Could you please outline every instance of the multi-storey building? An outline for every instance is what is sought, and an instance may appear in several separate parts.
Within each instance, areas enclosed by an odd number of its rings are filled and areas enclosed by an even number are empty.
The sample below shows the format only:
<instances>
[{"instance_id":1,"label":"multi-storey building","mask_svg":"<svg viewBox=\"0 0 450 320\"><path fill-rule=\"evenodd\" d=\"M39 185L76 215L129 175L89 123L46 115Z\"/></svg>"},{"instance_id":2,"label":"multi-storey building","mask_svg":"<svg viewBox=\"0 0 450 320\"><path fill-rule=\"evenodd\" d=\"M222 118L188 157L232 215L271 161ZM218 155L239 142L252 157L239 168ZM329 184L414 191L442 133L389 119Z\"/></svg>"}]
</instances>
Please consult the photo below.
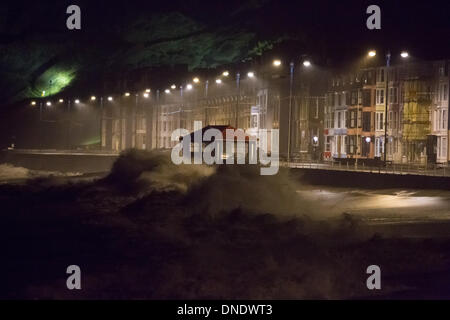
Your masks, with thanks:
<instances>
[{"instance_id":1,"label":"multi-storey building","mask_svg":"<svg viewBox=\"0 0 450 320\"><path fill-rule=\"evenodd\" d=\"M430 153L431 159L438 163L447 163L449 159L448 151L449 149L449 129L448 125L449 121L449 76L448 72L450 61L446 60L436 62L434 70L435 74L434 92L431 113L431 133L430 137L431 151Z\"/></svg>"},{"instance_id":2,"label":"multi-storey building","mask_svg":"<svg viewBox=\"0 0 450 320\"><path fill-rule=\"evenodd\" d=\"M431 132L431 114L432 98L434 94L433 87L433 68L432 63L424 62L419 63L413 63L405 65L401 70L402 112L401 116L402 132L402 162L427 164L430 156L431 147L428 143L429 135Z\"/></svg>"},{"instance_id":3,"label":"multi-storey building","mask_svg":"<svg viewBox=\"0 0 450 320\"><path fill-rule=\"evenodd\" d=\"M374 131L374 127L372 124L374 116L374 92L375 94L374 70L366 69L349 74L349 82L347 94L347 98L349 106L347 114L348 139L347 154L348 158L357 159L368 159L373 158L373 151Z\"/></svg>"},{"instance_id":4,"label":"multi-storey building","mask_svg":"<svg viewBox=\"0 0 450 320\"><path fill-rule=\"evenodd\" d=\"M364 69L362 72L362 90L359 96L362 111L361 114L361 138L359 139L360 147L358 150L360 153L359 157L365 159L374 159L375 153L375 129L376 109L375 105L376 97L376 69Z\"/></svg>"},{"instance_id":5,"label":"multi-storey building","mask_svg":"<svg viewBox=\"0 0 450 320\"><path fill-rule=\"evenodd\" d=\"M387 119L385 119L387 127L386 129L387 141L385 144L386 160L394 162L402 162L402 151L401 147L402 135L402 129L400 121L400 115L402 111L402 99L401 94L402 90L400 78L401 74L401 67L393 66L385 71L387 78L384 80L387 81L387 92L385 92L385 96L387 107Z\"/></svg>"},{"instance_id":6,"label":"multi-storey building","mask_svg":"<svg viewBox=\"0 0 450 320\"><path fill-rule=\"evenodd\" d=\"M149 146L152 146L152 142L154 131L152 122L154 111L154 107L145 99L138 96L133 97L129 96L123 96L110 101L106 99L101 98L101 148L106 150L119 151L129 148L134 148L145 149Z\"/></svg>"},{"instance_id":7,"label":"multi-storey building","mask_svg":"<svg viewBox=\"0 0 450 320\"><path fill-rule=\"evenodd\" d=\"M385 115L386 101L386 83L387 79L386 74L387 68L381 67L376 69L376 84L375 107L375 157L381 159L384 157L385 147L385 121L386 113Z\"/></svg>"},{"instance_id":8,"label":"multi-storey building","mask_svg":"<svg viewBox=\"0 0 450 320\"><path fill-rule=\"evenodd\" d=\"M374 155L375 115L375 69L361 69L346 74L333 77L330 82L330 88L327 94L324 121L325 146L324 155L324 159L359 159L373 159Z\"/></svg>"},{"instance_id":9,"label":"multi-storey building","mask_svg":"<svg viewBox=\"0 0 450 320\"><path fill-rule=\"evenodd\" d=\"M341 158L347 158L347 150L348 140L347 133L347 111L348 113L347 96L348 88L346 84L346 77L341 75L331 79L331 87L327 94L327 113L326 117L328 122L326 126L325 133L326 144L328 149L325 153L325 158L332 158L336 159Z\"/></svg>"}]
</instances>

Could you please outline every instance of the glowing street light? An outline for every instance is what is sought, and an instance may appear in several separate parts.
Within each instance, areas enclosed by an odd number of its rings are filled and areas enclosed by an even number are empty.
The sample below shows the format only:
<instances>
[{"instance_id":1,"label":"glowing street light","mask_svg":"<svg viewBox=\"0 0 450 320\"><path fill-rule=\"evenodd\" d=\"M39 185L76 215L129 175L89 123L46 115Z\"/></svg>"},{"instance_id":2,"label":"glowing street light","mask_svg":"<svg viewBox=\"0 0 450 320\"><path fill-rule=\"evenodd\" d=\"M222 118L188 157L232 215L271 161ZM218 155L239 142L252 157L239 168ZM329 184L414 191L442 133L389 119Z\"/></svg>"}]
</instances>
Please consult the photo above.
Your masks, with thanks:
<instances>
[{"instance_id":1,"label":"glowing street light","mask_svg":"<svg viewBox=\"0 0 450 320\"><path fill-rule=\"evenodd\" d=\"M127 92L124 94L126 97L130 96L130 94L131 93Z\"/></svg>"},{"instance_id":2,"label":"glowing street light","mask_svg":"<svg viewBox=\"0 0 450 320\"><path fill-rule=\"evenodd\" d=\"M63 103L65 101L63 99L59 99L59 103Z\"/></svg>"},{"instance_id":3,"label":"glowing street light","mask_svg":"<svg viewBox=\"0 0 450 320\"><path fill-rule=\"evenodd\" d=\"M90 100L93 101L97 100L96 99L96 97L95 96L91 96Z\"/></svg>"},{"instance_id":4,"label":"glowing street light","mask_svg":"<svg viewBox=\"0 0 450 320\"><path fill-rule=\"evenodd\" d=\"M372 57L376 56L376 51L374 50L372 50L368 52L368 56L371 57Z\"/></svg>"},{"instance_id":5,"label":"glowing street light","mask_svg":"<svg viewBox=\"0 0 450 320\"><path fill-rule=\"evenodd\" d=\"M199 83L200 81L198 77L194 77L196 78L193 78L193 82L195 83Z\"/></svg>"},{"instance_id":6,"label":"glowing street light","mask_svg":"<svg viewBox=\"0 0 450 320\"><path fill-rule=\"evenodd\" d=\"M151 89L146 89L145 91L146 93L150 93L151 91Z\"/></svg>"},{"instance_id":7,"label":"glowing street light","mask_svg":"<svg viewBox=\"0 0 450 320\"><path fill-rule=\"evenodd\" d=\"M108 99L108 101L112 101L114 99L110 96L106 99Z\"/></svg>"},{"instance_id":8,"label":"glowing street light","mask_svg":"<svg viewBox=\"0 0 450 320\"><path fill-rule=\"evenodd\" d=\"M365 139L366 143L370 143L371 142L371 138L370 137L366 137Z\"/></svg>"},{"instance_id":9,"label":"glowing street light","mask_svg":"<svg viewBox=\"0 0 450 320\"><path fill-rule=\"evenodd\" d=\"M273 65L276 67L280 66L282 64L281 60L276 59L276 60L273 61Z\"/></svg>"},{"instance_id":10,"label":"glowing street light","mask_svg":"<svg viewBox=\"0 0 450 320\"><path fill-rule=\"evenodd\" d=\"M32 106L35 106L36 104L35 100L34 102L33 100L31 103Z\"/></svg>"},{"instance_id":11,"label":"glowing street light","mask_svg":"<svg viewBox=\"0 0 450 320\"><path fill-rule=\"evenodd\" d=\"M49 100L46 104L47 106L51 106L52 105L50 101Z\"/></svg>"},{"instance_id":12,"label":"glowing street light","mask_svg":"<svg viewBox=\"0 0 450 320\"><path fill-rule=\"evenodd\" d=\"M149 94L148 93L144 93L143 96L144 98L148 98L149 96Z\"/></svg>"},{"instance_id":13,"label":"glowing street light","mask_svg":"<svg viewBox=\"0 0 450 320\"><path fill-rule=\"evenodd\" d=\"M171 87L171 89L175 90L176 89L176 85L174 83Z\"/></svg>"},{"instance_id":14,"label":"glowing street light","mask_svg":"<svg viewBox=\"0 0 450 320\"><path fill-rule=\"evenodd\" d=\"M170 94L171 91L169 89L165 89L165 93L168 94Z\"/></svg>"},{"instance_id":15,"label":"glowing street light","mask_svg":"<svg viewBox=\"0 0 450 320\"><path fill-rule=\"evenodd\" d=\"M228 71L224 71L222 74L223 76L228 77L229 76L229 72Z\"/></svg>"},{"instance_id":16,"label":"glowing street light","mask_svg":"<svg viewBox=\"0 0 450 320\"><path fill-rule=\"evenodd\" d=\"M319 139L317 136L314 136L313 138L313 142L317 144Z\"/></svg>"},{"instance_id":17,"label":"glowing street light","mask_svg":"<svg viewBox=\"0 0 450 320\"><path fill-rule=\"evenodd\" d=\"M219 84L223 83L222 82L222 80L220 79L216 79L216 83Z\"/></svg>"},{"instance_id":18,"label":"glowing street light","mask_svg":"<svg viewBox=\"0 0 450 320\"><path fill-rule=\"evenodd\" d=\"M306 67L310 67L311 66L311 62L309 60L305 60L303 63L304 66Z\"/></svg>"},{"instance_id":19,"label":"glowing street light","mask_svg":"<svg viewBox=\"0 0 450 320\"><path fill-rule=\"evenodd\" d=\"M255 76L254 72L248 72L247 75L249 78L254 78Z\"/></svg>"},{"instance_id":20,"label":"glowing street light","mask_svg":"<svg viewBox=\"0 0 450 320\"><path fill-rule=\"evenodd\" d=\"M193 88L192 84L187 84L186 89L188 90L192 90Z\"/></svg>"},{"instance_id":21,"label":"glowing street light","mask_svg":"<svg viewBox=\"0 0 450 320\"><path fill-rule=\"evenodd\" d=\"M75 100L75 103L78 104L80 103L80 100L78 99ZM93 100L95 100L94 98ZM95 98L95 97L94 97ZM92 99L91 99L92 100Z\"/></svg>"},{"instance_id":22,"label":"glowing street light","mask_svg":"<svg viewBox=\"0 0 450 320\"><path fill-rule=\"evenodd\" d=\"M401 52L400 56L403 58L405 58L409 57L409 53L405 51Z\"/></svg>"}]
</instances>

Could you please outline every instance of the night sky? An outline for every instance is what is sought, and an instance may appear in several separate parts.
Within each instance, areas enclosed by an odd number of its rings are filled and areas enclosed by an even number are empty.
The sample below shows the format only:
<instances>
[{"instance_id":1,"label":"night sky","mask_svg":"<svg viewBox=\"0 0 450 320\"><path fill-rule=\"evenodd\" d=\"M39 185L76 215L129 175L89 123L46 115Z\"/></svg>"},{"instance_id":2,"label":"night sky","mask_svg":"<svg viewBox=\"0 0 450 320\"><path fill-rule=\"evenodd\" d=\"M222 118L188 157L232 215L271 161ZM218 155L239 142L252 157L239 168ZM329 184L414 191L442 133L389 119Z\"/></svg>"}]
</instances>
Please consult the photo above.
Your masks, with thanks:
<instances>
[{"instance_id":1,"label":"night sky","mask_svg":"<svg viewBox=\"0 0 450 320\"><path fill-rule=\"evenodd\" d=\"M228 69L230 82L237 71L270 64L275 57L283 61L277 72L279 88L267 94L266 100L278 98L279 106L272 108L287 118L271 119L274 134L280 127L292 134L290 116L303 129L303 114L292 115L313 91L300 91L298 77L304 55L321 71L355 66L370 50L378 50L372 65L383 64L383 53L390 49L394 63L403 49L409 51L411 61L450 59L450 1L403 1L197 0L125 1L63 0L43 1L0 0L0 149L5 161L0 163L0 251L2 255L0 299L228 299L450 299L450 197L447 168L430 161L422 140L401 139L401 163L361 157L361 163L340 156L331 162L304 163L298 168L286 168L283 160L276 175L262 176L259 165L175 165L168 150L126 150L117 157L100 143L101 131L112 145L113 126L126 124L126 145L143 146L139 137L153 137L150 124L159 123L154 132L171 131L174 117L158 118L176 113L165 106L154 109L153 92L172 84L180 85L198 74L202 83ZM382 267L382 291L368 291L366 269L370 264ZM67 265L82 266L82 290L66 290ZM81 6L81 31L68 31L66 8L73 3ZM381 7L381 30L366 29L366 8L373 3ZM322 128L322 112L318 112L298 141L308 143L310 129ZM253 109L239 89L235 115L241 116L240 109ZM411 115L428 100L419 91L417 104L411 98L407 105ZM321 134L312 137L310 156L322 150ZM295 81L288 82L289 61L297 61ZM353 133L360 140L367 132L356 123ZM148 104L140 95L146 87L153 90ZM417 112L408 123L420 123L422 112ZM109 121L120 109L123 121ZM340 151L350 139L337 139ZM420 155L420 162L411 162L409 154ZM343 128L339 124L333 134L342 137ZM208 109L220 107L205 105L205 118L209 120ZM136 94L136 100L122 97L125 93ZM263 82L248 81L253 90ZM183 109L177 110L180 127L182 119ZM380 142L364 140L379 149ZM389 130L385 116L385 139ZM271 160L279 155L272 148ZM377 129L374 137L380 138L381 131ZM318 72L312 75L326 81ZM257 81L261 71L255 68Z\"/></svg>"},{"instance_id":2,"label":"night sky","mask_svg":"<svg viewBox=\"0 0 450 320\"><path fill-rule=\"evenodd\" d=\"M370 47L384 52L388 48L394 53L407 48L413 57L420 59L450 58L450 5L448 1L400 1L376 2L381 8L382 29L374 31L366 29L366 8L374 1L321 1L239 0L218 1L204 0L180 1L16 1L0 2L0 87L0 106L3 111L2 120L9 119L11 112L30 99L38 97L51 78L59 77L61 84L52 88L53 93L67 95L111 90L109 85L118 79L132 79L132 73L150 69L154 76L149 78L149 87L162 87L186 76L190 72L218 72L214 69L225 66L231 69L238 63L259 63L262 56L269 58L296 59L306 53L316 64L328 67L341 66L358 60ZM66 27L66 7L71 4L80 5L82 12L82 31L69 31ZM129 83L130 90L136 89Z\"/></svg>"}]
</instances>

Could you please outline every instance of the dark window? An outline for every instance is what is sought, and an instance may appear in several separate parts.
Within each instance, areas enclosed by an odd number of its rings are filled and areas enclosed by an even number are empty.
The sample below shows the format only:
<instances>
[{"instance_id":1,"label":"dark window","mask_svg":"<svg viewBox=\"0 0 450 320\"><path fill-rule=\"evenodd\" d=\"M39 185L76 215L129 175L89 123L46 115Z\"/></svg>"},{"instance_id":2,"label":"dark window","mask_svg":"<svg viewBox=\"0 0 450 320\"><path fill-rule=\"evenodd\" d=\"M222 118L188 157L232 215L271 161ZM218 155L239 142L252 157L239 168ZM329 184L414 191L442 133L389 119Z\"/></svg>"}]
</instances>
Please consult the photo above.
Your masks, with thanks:
<instances>
[{"instance_id":1,"label":"dark window","mask_svg":"<svg viewBox=\"0 0 450 320\"><path fill-rule=\"evenodd\" d=\"M347 153L351 154L355 154L356 152L356 136L348 136L348 142L347 149Z\"/></svg>"},{"instance_id":2,"label":"dark window","mask_svg":"<svg viewBox=\"0 0 450 320\"><path fill-rule=\"evenodd\" d=\"M350 110L350 122L349 127L351 128L355 128L356 126L356 120L357 112L356 110L352 110L351 112Z\"/></svg>"},{"instance_id":3,"label":"dark window","mask_svg":"<svg viewBox=\"0 0 450 320\"><path fill-rule=\"evenodd\" d=\"M363 112L363 123L362 128L363 126L363 131L367 132L371 131L371 112Z\"/></svg>"},{"instance_id":4,"label":"dark window","mask_svg":"<svg viewBox=\"0 0 450 320\"><path fill-rule=\"evenodd\" d=\"M371 90L369 89L364 89L363 92L363 106L371 106Z\"/></svg>"},{"instance_id":5,"label":"dark window","mask_svg":"<svg viewBox=\"0 0 450 320\"><path fill-rule=\"evenodd\" d=\"M351 105L355 105L357 104L358 92L356 91L352 91L351 94Z\"/></svg>"}]
</instances>

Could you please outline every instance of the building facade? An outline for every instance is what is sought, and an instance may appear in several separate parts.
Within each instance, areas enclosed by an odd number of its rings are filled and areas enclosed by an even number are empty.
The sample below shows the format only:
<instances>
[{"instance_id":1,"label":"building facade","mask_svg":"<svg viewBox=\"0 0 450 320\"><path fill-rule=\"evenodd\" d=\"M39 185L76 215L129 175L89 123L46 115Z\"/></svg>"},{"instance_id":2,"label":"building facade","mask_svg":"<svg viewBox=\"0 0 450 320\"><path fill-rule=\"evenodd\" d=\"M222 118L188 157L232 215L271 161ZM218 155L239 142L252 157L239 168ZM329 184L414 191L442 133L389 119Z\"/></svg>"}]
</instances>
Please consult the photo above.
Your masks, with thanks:
<instances>
[{"instance_id":1,"label":"building facade","mask_svg":"<svg viewBox=\"0 0 450 320\"><path fill-rule=\"evenodd\" d=\"M106 101L102 110L101 132L103 149L119 152L128 148L149 149L169 149L177 143L171 139L172 132L179 127L192 132L194 121L201 121L203 126L214 125L225 125L245 130L249 134L258 138L261 130L279 129L280 156L286 159L289 152L291 161L336 161L376 163L385 160L394 163L436 164L447 165L449 161L449 60L429 62L411 62L381 67L361 68L349 71L330 72L313 75L298 71L291 80L287 71L257 70L255 78L231 79L222 82L206 81L196 84L192 90L178 88L169 92L151 92L146 98L141 94L116 99L112 102Z\"/></svg>"}]
</instances>

